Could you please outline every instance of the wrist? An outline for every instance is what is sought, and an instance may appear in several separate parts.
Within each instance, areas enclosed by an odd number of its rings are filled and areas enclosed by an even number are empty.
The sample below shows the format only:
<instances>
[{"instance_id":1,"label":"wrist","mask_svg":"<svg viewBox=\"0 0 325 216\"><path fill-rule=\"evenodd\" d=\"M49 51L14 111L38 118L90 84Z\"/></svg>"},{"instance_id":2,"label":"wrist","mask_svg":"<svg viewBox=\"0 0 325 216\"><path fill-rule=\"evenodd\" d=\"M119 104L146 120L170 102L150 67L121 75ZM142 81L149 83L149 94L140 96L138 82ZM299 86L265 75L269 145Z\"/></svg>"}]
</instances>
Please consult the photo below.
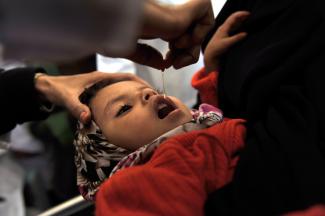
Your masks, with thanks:
<instances>
[{"instance_id":1,"label":"wrist","mask_svg":"<svg viewBox=\"0 0 325 216\"><path fill-rule=\"evenodd\" d=\"M49 77L47 74L43 73L36 73L34 77L34 85L37 92L41 107L40 105L40 108L41 110L46 112L50 112L54 109L54 105L50 102L47 96L47 92L49 92L49 83L48 79Z\"/></svg>"},{"instance_id":2,"label":"wrist","mask_svg":"<svg viewBox=\"0 0 325 216\"><path fill-rule=\"evenodd\" d=\"M36 73L34 77L34 85L36 90L40 97L45 98L46 98L46 94L45 94L47 91L49 85L47 80L46 77L49 76L44 73Z\"/></svg>"},{"instance_id":3,"label":"wrist","mask_svg":"<svg viewBox=\"0 0 325 216\"><path fill-rule=\"evenodd\" d=\"M206 72L219 71L219 62L218 58L211 58L213 59L205 57L204 58L204 64Z\"/></svg>"}]
</instances>

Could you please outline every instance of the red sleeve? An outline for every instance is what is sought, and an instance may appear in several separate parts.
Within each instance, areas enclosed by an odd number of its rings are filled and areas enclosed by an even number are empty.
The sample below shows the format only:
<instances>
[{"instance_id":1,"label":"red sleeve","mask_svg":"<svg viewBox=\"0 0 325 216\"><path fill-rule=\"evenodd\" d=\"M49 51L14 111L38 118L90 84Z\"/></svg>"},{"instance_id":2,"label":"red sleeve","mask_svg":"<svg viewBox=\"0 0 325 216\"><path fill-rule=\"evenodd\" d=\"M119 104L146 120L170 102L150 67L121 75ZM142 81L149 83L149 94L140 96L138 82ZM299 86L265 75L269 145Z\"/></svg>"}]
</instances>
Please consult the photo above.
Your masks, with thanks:
<instances>
[{"instance_id":1,"label":"red sleeve","mask_svg":"<svg viewBox=\"0 0 325 216\"><path fill-rule=\"evenodd\" d=\"M197 72L193 75L191 83L193 87L199 91L200 98L202 103L207 103L216 107L220 107L218 106L217 93L217 85L218 77L219 73L215 71L207 73L204 67Z\"/></svg>"},{"instance_id":2,"label":"red sleeve","mask_svg":"<svg viewBox=\"0 0 325 216\"><path fill-rule=\"evenodd\" d=\"M96 197L96 215L133 216L166 215L171 216L175 215L197 216L204 215L204 205L207 195L214 190L223 186L231 181L235 162L237 161L237 151L242 148L245 130L242 124L243 120L232 120L214 126L210 128L199 131L195 131L174 137L168 140L157 149L150 160L146 164L125 169L117 173L107 181L103 183Z\"/></svg>"}]
</instances>

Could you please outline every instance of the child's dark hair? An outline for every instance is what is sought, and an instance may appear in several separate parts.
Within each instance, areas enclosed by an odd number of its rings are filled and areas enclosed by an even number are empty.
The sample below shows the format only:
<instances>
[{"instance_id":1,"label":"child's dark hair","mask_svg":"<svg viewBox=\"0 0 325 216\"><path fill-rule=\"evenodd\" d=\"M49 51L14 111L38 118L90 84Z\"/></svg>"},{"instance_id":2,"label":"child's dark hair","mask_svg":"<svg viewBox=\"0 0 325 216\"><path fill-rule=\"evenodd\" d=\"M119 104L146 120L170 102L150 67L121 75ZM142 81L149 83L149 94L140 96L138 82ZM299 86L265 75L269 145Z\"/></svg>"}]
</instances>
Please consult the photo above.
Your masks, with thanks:
<instances>
[{"instance_id":1,"label":"child's dark hair","mask_svg":"<svg viewBox=\"0 0 325 216\"><path fill-rule=\"evenodd\" d=\"M91 101L91 100L98 92L99 91L105 87L113 84L116 83L123 81L128 81L132 79L126 78L121 78L119 79L108 79L100 81L96 83L90 87L85 89L84 91L79 97L80 102L86 105L89 105Z\"/></svg>"}]
</instances>

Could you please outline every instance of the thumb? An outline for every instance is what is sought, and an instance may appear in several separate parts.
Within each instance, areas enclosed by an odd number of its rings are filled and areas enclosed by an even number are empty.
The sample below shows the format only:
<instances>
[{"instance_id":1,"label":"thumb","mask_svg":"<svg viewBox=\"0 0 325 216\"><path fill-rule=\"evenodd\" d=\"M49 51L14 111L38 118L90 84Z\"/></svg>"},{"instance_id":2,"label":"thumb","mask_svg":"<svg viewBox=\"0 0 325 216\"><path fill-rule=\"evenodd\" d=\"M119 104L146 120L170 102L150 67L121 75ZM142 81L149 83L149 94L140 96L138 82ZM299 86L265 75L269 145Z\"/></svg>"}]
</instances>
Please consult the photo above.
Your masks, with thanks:
<instances>
[{"instance_id":1,"label":"thumb","mask_svg":"<svg viewBox=\"0 0 325 216\"><path fill-rule=\"evenodd\" d=\"M83 104L78 100L68 100L71 102L68 104L66 104L66 106L70 113L81 122L84 124L86 124L90 122L91 118L91 113L89 107L84 104Z\"/></svg>"},{"instance_id":2,"label":"thumb","mask_svg":"<svg viewBox=\"0 0 325 216\"><path fill-rule=\"evenodd\" d=\"M200 46L196 46L186 49L172 49L167 53L165 61L165 67L167 68L172 65L173 65L175 69L179 69L181 68L197 62L199 58L200 52Z\"/></svg>"},{"instance_id":3,"label":"thumb","mask_svg":"<svg viewBox=\"0 0 325 216\"><path fill-rule=\"evenodd\" d=\"M81 112L78 118L78 120L84 124L88 124L91 120L91 113L88 107L86 106L84 106L84 111Z\"/></svg>"},{"instance_id":4,"label":"thumb","mask_svg":"<svg viewBox=\"0 0 325 216\"><path fill-rule=\"evenodd\" d=\"M144 44L138 43L135 51L133 54L127 57L128 59L137 63L145 65L158 69L164 69L164 60L162 55L158 50L153 47L146 44Z\"/></svg>"}]
</instances>

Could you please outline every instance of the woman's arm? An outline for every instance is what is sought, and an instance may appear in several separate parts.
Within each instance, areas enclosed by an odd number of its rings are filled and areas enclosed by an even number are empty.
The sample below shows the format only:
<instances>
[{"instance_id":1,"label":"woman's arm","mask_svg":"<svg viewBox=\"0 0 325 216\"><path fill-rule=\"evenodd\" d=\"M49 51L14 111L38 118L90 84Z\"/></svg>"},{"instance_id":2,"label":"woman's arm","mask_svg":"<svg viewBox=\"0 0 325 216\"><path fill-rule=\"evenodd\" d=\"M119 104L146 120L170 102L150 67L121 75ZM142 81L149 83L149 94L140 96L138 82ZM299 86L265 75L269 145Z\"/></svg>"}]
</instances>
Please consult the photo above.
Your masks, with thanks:
<instances>
[{"instance_id":1,"label":"woman's arm","mask_svg":"<svg viewBox=\"0 0 325 216\"><path fill-rule=\"evenodd\" d=\"M0 134L4 133L14 128L16 124L25 122L27 121L44 119L48 116L47 112L40 109L41 105L38 96L38 94L34 87L34 79L35 73L40 72L44 72L44 70L40 68L18 68L13 70L4 71L4 70L0 72L0 99L1 103L0 110L1 121L0 126Z\"/></svg>"},{"instance_id":2,"label":"woman's arm","mask_svg":"<svg viewBox=\"0 0 325 216\"><path fill-rule=\"evenodd\" d=\"M44 105L52 104L64 107L76 118L85 123L90 120L91 116L90 109L79 101L79 95L83 92L85 88L90 86L104 79L118 79L122 77L127 77L130 79L139 79L134 75L120 73L116 74L97 72L97 71L79 75L61 76L55 76L47 75L44 70L40 68L27 67L25 68L18 68L0 72L0 98L1 102L0 111L1 118L0 133L6 132L13 128L17 124L29 121L44 119L49 115L49 112ZM44 73L44 74L35 76L38 73Z\"/></svg>"}]
</instances>

